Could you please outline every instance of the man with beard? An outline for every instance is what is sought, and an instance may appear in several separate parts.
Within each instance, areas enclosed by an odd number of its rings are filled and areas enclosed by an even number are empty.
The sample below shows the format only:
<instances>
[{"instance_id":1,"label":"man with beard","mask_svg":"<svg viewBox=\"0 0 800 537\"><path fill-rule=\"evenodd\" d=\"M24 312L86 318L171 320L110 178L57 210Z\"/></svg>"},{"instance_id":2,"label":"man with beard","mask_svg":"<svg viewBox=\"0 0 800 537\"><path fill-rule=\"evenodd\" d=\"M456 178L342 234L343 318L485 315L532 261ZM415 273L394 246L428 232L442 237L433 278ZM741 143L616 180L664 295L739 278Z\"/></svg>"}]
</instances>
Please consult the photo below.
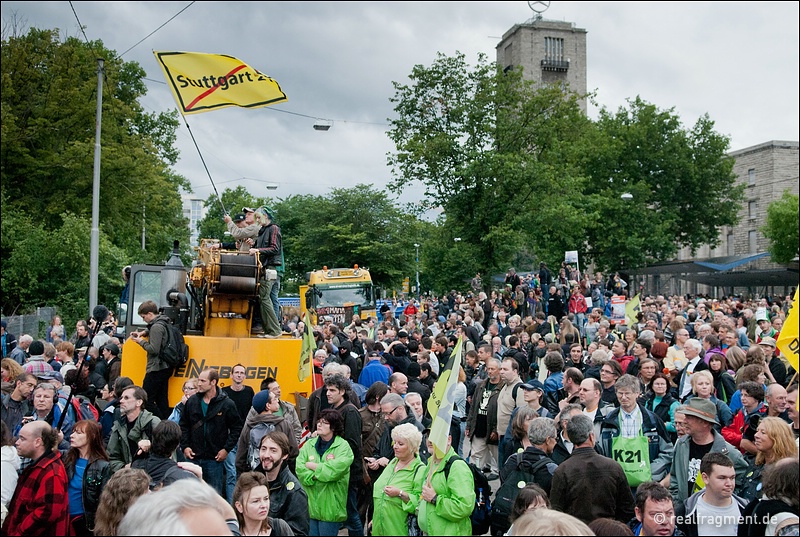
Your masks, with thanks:
<instances>
[{"instance_id":1,"label":"man with beard","mask_svg":"<svg viewBox=\"0 0 800 537\"><path fill-rule=\"evenodd\" d=\"M309 531L308 502L307 494L297 477L288 469L287 462L290 450L290 442L288 436L279 431L272 431L262 437L259 449L259 456L260 464L254 471L265 473L269 484L270 506L269 517L281 519L288 523L295 535L302 536L308 535Z\"/></svg>"}]
</instances>

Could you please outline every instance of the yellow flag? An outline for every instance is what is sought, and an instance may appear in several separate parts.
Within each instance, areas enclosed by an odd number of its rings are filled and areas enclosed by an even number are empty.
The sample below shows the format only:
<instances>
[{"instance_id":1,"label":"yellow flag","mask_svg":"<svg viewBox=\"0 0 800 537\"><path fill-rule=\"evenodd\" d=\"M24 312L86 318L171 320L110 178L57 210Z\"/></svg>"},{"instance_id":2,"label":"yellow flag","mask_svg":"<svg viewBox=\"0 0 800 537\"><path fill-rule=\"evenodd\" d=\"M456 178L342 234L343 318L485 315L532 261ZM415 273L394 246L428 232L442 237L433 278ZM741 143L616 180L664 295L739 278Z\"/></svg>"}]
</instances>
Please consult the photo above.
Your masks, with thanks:
<instances>
[{"instance_id":1,"label":"yellow flag","mask_svg":"<svg viewBox=\"0 0 800 537\"><path fill-rule=\"evenodd\" d=\"M627 322L627 326L632 327L637 321L637 313L641 310L640 303L640 296L638 293L633 299L629 300L625 307L625 313Z\"/></svg>"},{"instance_id":2,"label":"yellow flag","mask_svg":"<svg viewBox=\"0 0 800 537\"><path fill-rule=\"evenodd\" d=\"M226 55L190 52L175 52L153 51L178 104L179 110L185 115L210 111L226 107L235 106L249 108L257 108L287 101L287 98L276 81L236 58Z\"/></svg>"},{"instance_id":3,"label":"yellow flag","mask_svg":"<svg viewBox=\"0 0 800 537\"><path fill-rule=\"evenodd\" d=\"M798 302L798 289L796 289L789 314L783 326L776 344L778 348L786 357L796 372L800 371L798 367L798 356L800 353L800 340L798 337L798 325L800 325L800 316Z\"/></svg>"},{"instance_id":4,"label":"yellow flag","mask_svg":"<svg viewBox=\"0 0 800 537\"><path fill-rule=\"evenodd\" d=\"M301 383L312 374L312 363L313 355L316 350L316 342L313 334L312 327L308 311L306 311L304 319L305 326L302 341L301 355L299 365L298 378Z\"/></svg>"},{"instance_id":5,"label":"yellow flag","mask_svg":"<svg viewBox=\"0 0 800 537\"><path fill-rule=\"evenodd\" d=\"M457 386L458 378L461 365L461 353L462 341L460 337L451 354L446 366L441 372L428 402L428 411L433 420L429 435L429 439L435 448L436 458L440 459L444 457L447 449L447 442L452 418L454 399L454 392Z\"/></svg>"}]
</instances>

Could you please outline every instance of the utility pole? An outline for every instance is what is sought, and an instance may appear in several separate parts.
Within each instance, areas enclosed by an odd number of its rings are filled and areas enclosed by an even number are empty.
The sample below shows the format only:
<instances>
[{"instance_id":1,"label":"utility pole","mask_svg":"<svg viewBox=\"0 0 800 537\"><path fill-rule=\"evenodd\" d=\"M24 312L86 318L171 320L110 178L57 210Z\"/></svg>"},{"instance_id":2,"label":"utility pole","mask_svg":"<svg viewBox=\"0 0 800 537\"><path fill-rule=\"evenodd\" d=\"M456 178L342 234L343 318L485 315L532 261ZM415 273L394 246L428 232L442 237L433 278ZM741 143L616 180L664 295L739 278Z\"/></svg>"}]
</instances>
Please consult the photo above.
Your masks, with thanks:
<instances>
[{"instance_id":1,"label":"utility pole","mask_svg":"<svg viewBox=\"0 0 800 537\"><path fill-rule=\"evenodd\" d=\"M92 216L90 263L90 282L89 315L90 317L98 301L99 253L99 221L100 185L101 139L102 100L104 65L104 59L98 57L97 86L96 135L94 158L93 183Z\"/></svg>"}]
</instances>

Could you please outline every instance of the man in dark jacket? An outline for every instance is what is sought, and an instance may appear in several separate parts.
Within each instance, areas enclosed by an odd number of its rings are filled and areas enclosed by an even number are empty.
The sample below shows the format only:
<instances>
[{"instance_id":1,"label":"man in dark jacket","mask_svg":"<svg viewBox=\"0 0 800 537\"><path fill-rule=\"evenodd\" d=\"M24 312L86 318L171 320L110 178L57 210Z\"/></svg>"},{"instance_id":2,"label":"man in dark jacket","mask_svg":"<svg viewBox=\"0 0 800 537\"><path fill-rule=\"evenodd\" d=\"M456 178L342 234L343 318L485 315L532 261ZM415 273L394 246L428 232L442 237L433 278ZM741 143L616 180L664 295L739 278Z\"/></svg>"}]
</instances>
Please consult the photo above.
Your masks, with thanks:
<instances>
[{"instance_id":1,"label":"man in dark jacket","mask_svg":"<svg viewBox=\"0 0 800 537\"><path fill-rule=\"evenodd\" d=\"M196 473L186 470L187 463L182 463L184 468L179 467L177 463L171 457L180 444L181 436L181 430L179 425L173 421L165 420L153 428L149 457L138 459L132 462L131 467L145 470L150 477L152 486L167 486L180 479L189 478L197 478L201 471L198 465L188 463Z\"/></svg>"},{"instance_id":2,"label":"man in dark jacket","mask_svg":"<svg viewBox=\"0 0 800 537\"><path fill-rule=\"evenodd\" d=\"M348 443L352 451L354 458L350 471L347 504L347 519L345 523L350 535L364 535L364 530L358 509L357 499L359 486L363 481L363 466L361 436L362 424L361 417L357 407L349 401L348 394L351 390L349 382L343 375L337 373L328 378L325 382L328 402L332 408L340 412L344 423L344 432L342 436Z\"/></svg>"},{"instance_id":3,"label":"man in dark jacket","mask_svg":"<svg viewBox=\"0 0 800 537\"><path fill-rule=\"evenodd\" d=\"M216 369L206 368L200 374L197 381L197 393L187 400L179 422L182 433L181 446L187 459L200 465L203 470L203 479L225 498L224 475L224 462L229 452L237 445L242 428L242 421L235 404L218 386L219 375Z\"/></svg>"},{"instance_id":4,"label":"man in dark jacket","mask_svg":"<svg viewBox=\"0 0 800 537\"><path fill-rule=\"evenodd\" d=\"M259 280L259 296L260 306L265 335L269 337L279 337L282 332L280 323L275 312L275 308L271 296L273 287L279 285L278 276L278 270L282 265L282 236L280 228L273 221L271 209L262 207L256 211L256 218L261 224L254 247L249 250L250 254L259 254L262 268Z\"/></svg>"},{"instance_id":5,"label":"man in dark jacket","mask_svg":"<svg viewBox=\"0 0 800 537\"><path fill-rule=\"evenodd\" d=\"M471 439L471 462L482 469L488 467L490 476L494 479L499 475L498 451L499 433L497 429L497 403L499 394L503 385L499 375L500 369L500 361L495 358L489 358L486 362L487 379L477 384L467 420L465 435Z\"/></svg>"},{"instance_id":6,"label":"man in dark jacket","mask_svg":"<svg viewBox=\"0 0 800 537\"><path fill-rule=\"evenodd\" d=\"M596 453L592 419L582 414L572 417L567 424L567 434L575 446L570 458L560 465L553 475L550 499L553 509L570 514L587 523L599 518L612 518L626 524L634 515L634 500L625 474L621 466L613 460Z\"/></svg>"},{"instance_id":7,"label":"man in dark jacket","mask_svg":"<svg viewBox=\"0 0 800 537\"><path fill-rule=\"evenodd\" d=\"M309 534L308 500L306 492L297 478L288 468L287 461L291 447L289 437L279 431L274 431L262 436L259 452L260 465L254 471L264 473L268 479L269 485L270 505L269 516L283 520L290 526L296 536L304 536Z\"/></svg>"},{"instance_id":8,"label":"man in dark jacket","mask_svg":"<svg viewBox=\"0 0 800 537\"><path fill-rule=\"evenodd\" d=\"M160 358L161 350L167 343L168 339L166 323L171 322L168 318L158 313L158 305L154 302L149 300L143 302L138 309L138 314L147 324L147 330L132 333L130 338L144 348L147 353L147 359L145 375L142 386L148 396L147 410L152 413L160 419L165 419L169 416L168 383L172 373L172 368Z\"/></svg>"},{"instance_id":9,"label":"man in dark jacket","mask_svg":"<svg viewBox=\"0 0 800 537\"><path fill-rule=\"evenodd\" d=\"M423 406L427 409L428 400L431 394L431 392L427 385L421 382L419 378L421 371L420 365L415 362L411 362L408 367L407 371L408 385L408 392L414 392L419 394L422 398Z\"/></svg>"}]
</instances>

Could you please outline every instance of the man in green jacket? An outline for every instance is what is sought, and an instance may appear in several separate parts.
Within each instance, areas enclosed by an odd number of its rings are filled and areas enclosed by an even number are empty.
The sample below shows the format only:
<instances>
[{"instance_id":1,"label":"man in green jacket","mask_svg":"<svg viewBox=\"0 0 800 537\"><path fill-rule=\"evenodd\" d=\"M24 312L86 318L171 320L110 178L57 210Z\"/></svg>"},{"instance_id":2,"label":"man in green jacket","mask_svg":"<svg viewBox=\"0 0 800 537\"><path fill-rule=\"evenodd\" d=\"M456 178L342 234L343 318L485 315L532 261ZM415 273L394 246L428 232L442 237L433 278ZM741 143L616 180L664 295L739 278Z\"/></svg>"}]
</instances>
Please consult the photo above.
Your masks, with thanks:
<instances>
[{"instance_id":1,"label":"man in green jacket","mask_svg":"<svg viewBox=\"0 0 800 537\"><path fill-rule=\"evenodd\" d=\"M428 536L467 536L472 535L471 515L475 504L475 496L472 472L463 459L454 461L445 476L445 468L449 459L457 456L451 445L452 437L448 435L447 448L443 459L437 459L433 444L428 440L427 445L430 456L425 472L419 471L420 477L423 481L421 498L419 503L418 516L419 526Z\"/></svg>"},{"instance_id":2,"label":"man in green jacket","mask_svg":"<svg viewBox=\"0 0 800 537\"><path fill-rule=\"evenodd\" d=\"M736 473L737 490L748 467L747 462L739 451L725 440L713 427L718 424L715 404L707 399L696 397L690 399L679 409L686 417L686 428L688 433L677 440L673 453L673 458L670 474L669 490L675 502L679 504L704 487L700 470L700 463L704 455L710 452L722 452L732 460Z\"/></svg>"},{"instance_id":3,"label":"man in green jacket","mask_svg":"<svg viewBox=\"0 0 800 537\"><path fill-rule=\"evenodd\" d=\"M160 423L160 419L143 408L147 400L147 394L144 389L138 386L130 386L124 390L119 401L120 418L114 423L108 443L109 465L111 474L122 468L130 465L137 457L149 451L153 429ZM138 446L135 450L131 446Z\"/></svg>"}]
</instances>

